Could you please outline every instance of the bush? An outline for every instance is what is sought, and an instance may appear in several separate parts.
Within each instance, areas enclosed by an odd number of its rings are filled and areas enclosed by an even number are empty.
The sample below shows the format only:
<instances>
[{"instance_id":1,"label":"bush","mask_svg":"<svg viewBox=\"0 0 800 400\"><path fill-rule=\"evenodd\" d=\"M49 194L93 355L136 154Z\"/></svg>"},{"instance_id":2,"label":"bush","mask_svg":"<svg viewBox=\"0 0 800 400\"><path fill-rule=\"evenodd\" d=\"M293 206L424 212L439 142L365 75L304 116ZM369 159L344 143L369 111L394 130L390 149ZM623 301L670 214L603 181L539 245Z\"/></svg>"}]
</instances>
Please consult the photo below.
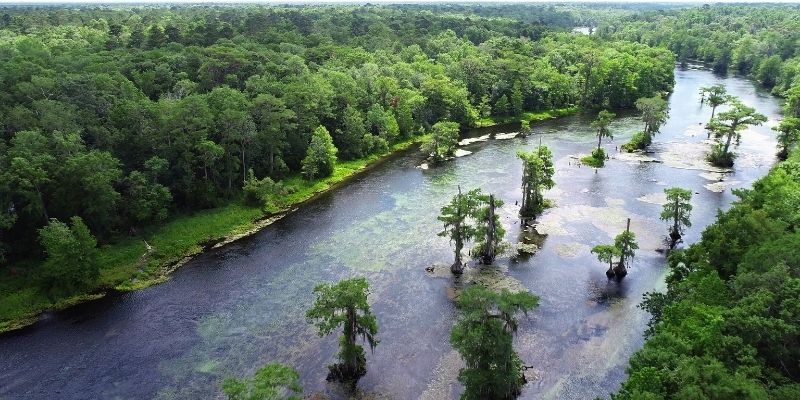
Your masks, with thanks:
<instances>
[{"instance_id":1,"label":"bush","mask_svg":"<svg viewBox=\"0 0 800 400\"><path fill-rule=\"evenodd\" d=\"M591 155L581 158L581 162L592 167L599 168L603 167L606 159L605 151L601 148L597 148L592 151Z\"/></svg>"},{"instance_id":2,"label":"bush","mask_svg":"<svg viewBox=\"0 0 800 400\"><path fill-rule=\"evenodd\" d=\"M725 168L729 168L733 166L736 155L731 152L725 152L724 147L721 143L717 143L707 157L707 160L715 166Z\"/></svg>"},{"instance_id":3,"label":"bush","mask_svg":"<svg viewBox=\"0 0 800 400\"><path fill-rule=\"evenodd\" d=\"M266 210L274 211L276 207L276 197L288 194L292 191L279 182L274 182L271 178L266 177L260 180L256 178L252 169L248 170L248 178L243 187L244 201L246 205L261 207Z\"/></svg>"},{"instance_id":4,"label":"bush","mask_svg":"<svg viewBox=\"0 0 800 400\"><path fill-rule=\"evenodd\" d=\"M96 253L96 241L80 217L74 216L71 220L71 226L52 218L46 227L39 229L39 239L48 256L43 266L43 277L46 285L51 295L58 293L68 294L87 289L95 285L99 275L99 266Z\"/></svg>"},{"instance_id":5,"label":"bush","mask_svg":"<svg viewBox=\"0 0 800 400\"><path fill-rule=\"evenodd\" d=\"M365 154L382 154L388 152L389 148L389 144L385 138L368 133L363 136L362 140L363 152Z\"/></svg>"},{"instance_id":6,"label":"bush","mask_svg":"<svg viewBox=\"0 0 800 400\"><path fill-rule=\"evenodd\" d=\"M622 146L622 149L629 153L638 150L642 150L651 144L652 140L651 136L645 132L638 132L633 135L630 141Z\"/></svg>"}]
</instances>

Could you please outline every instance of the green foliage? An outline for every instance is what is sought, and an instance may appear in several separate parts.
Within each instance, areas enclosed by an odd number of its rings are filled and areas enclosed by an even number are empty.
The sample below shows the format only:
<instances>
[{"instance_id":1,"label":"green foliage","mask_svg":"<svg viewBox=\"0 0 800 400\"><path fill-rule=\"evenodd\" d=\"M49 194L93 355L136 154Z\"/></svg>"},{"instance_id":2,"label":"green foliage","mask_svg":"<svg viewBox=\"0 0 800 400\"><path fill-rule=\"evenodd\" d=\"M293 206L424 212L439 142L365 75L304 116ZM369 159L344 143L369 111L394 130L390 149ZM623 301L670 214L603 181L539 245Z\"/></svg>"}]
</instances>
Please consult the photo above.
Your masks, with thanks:
<instances>
[{"instance_id":1,"label":"green foliage","mask_svg":"<svg viewBox=\"0 0 800 400\"><path fill-rule=\"evenodd\" d=\"M132 171L126 179L125 203L126 205L125 211L128 219L134 224L144 224L158 222L165 220L168 214L168 209L172 196L168 189L162 185L150 180L142 173L138 171Z\"/></svg>"},{"instance_id":2,"label":"green foliage","mask_svg":"<svg viewBox=\"0 0 800 400\"><path fill-rule=\"evenodd\" d=\"M729 168L734 165L734 161L737 156L737 154L729 151L725 152L725 147L723 143L716 143L712 145L711 150L707 156L707 161L716 166L724 168Z\"/></svg>"},{"instance_id":3,"label":"green foliage","mask_svg":"<svg viewBox=\"0 0 800 400\"><path fill-rule=\"evenodd\" d=\"M668 90L672 84L672 58L667 50L627 42L577 36L542 25L542 16L564 28L570 14L541 7L523 8L524 14L535 18L520 20L506 9L457 6L468 18L456 17L435 5L390 7L279 7L245 6L224 10L211 7L55 8L7 8L0 24L4 35L0 45L3 94L0 99L0 262L18 267L37 264L42 250L36 234L52 218L81 217L101 243L111 245L108 257L126 260L104 270L99 285L110 288L135 275L137 287L161 278L162 266L177 252L196 253L199 243L251 225L259 210L246 210L235 204L248 182L248 170L298 191L272 197L279 209L337 182L390 149L406 146L441 121L451 121L466 129L477 125L479 116L493 122L543 119L577 111L576 104L629 108L636 98ZM164 243L144 268L139 268L142 236L164 231ZM340 162L330 163L329 141L313 140L314 130L321 126L330 131ZM186 221L231 214L233 220L193 227ZM180 243L170 238L176 225L187 226L187 241ZM12 280L23 291L32 271L24 271ZM586 54L593 54L591 69L582 63ZM134 227L139 239L122 236ZM297 177L304 172L315 180L302 182ZM38 309L47 308L44 300L35 302Z\"/></svg>"},{"instance_id":4,"label":"green foliage","mask_svg":"<svg viewBox=\"0 0 800 400\"><path fill-rule=\"evenodd\" d=\"M503 240L505 235L505 231L496 210L504 204L502 200L496 198L491 194L485 195L479 192L473 197L476 204L472 211L472 216L475 222L475 228L474 232L475 242L475 246L472 252L473 256L478 259L484 264L489 265L493 263L497 255L504 250L503 245Z\"/></svg>"},{"instance_id":5,"label":"green foliage","mask_svg":"<svg viewBox=\"0 0 800 400\"><path fill-rule=\"evenodd\" d=\"M53 294L64 293L72 293L92 287L99 275L99 265L96 252L96 241L80 217L72 217L70 226L55 219L50 220L49 224L39 230L39 239L47 254L47 258L42 267L42 276L49 292Z\"/></svg>"},{"instance_id":6,"label":"green foliage","mask_svg":"<svg viewBox=\"0 0 800 400\"><path fill-rule=\"evenodd\" d=\"M270 177L265 177L260 180L256 178L252 169L249 169L248 178L243 187L243 192L245 204L252 206L258 206L269 212L274 212L278 210L277 203L280 197L285 195L291 192L291 188L287 188L280 182L274 182Z\"/></svg>"},{"instance_id":7,"label":"green foliage","mask_svg":"<svg viewBox=\"0 0 800 400\"><path fill-rule=\"evenodd\" d=\"M727 91L724 85L720 84L716 84L708 87L702 87L700 91L703 100L712 108L712 112L710 122L714 119L717 107L718 107L728 102L730 98L727 94Z\"/></svg>"},{"instance_id":8,"label":"green foliage","mask_svg":"<svg viewBox=\"0 0 800 400\"><path fill-rule=\"evenodd\" d=\"M604 137L609 139L613 139L613 135L608 128L611 122L616 115L606 110L601 110L598 115L594 121L592 121L591 126L597 128L597 132L598 142L597 149L601 149L601 144Z\"/></svg>"},{"instance_id":9,"label":"green foliage","mask_svg":"<svg viewBox=\"0 0 800 400\"><path fill-rule=\"evenodd\" d=\"M523 163L522 190L523 196L520 214L523 218L534 218L540 214L545 208L546 202L542 194L543 191L553 188L555 185L553 178L555 171L552 156L552 152L545 146L539 146L534 152L526 153L521 151L517 153L517 157L521 159Z\"/></svg>"},{"instance_id":10,"label":"green foliage","mask_svg":"<svg viewBox=\"0 0 800 400\"><path fill-rule=\"evenodd\" d=\"M441 161L448 157L452 156L458 143L459 135L459 124L451 121L441 121L433 125L430 139L423 144L422 151L430 156L435 161Z\"/></svg>"},{"instance_id":11,"label":"green foliage","mask_svg":"<svg viewBox=\"0 0 800 400\"><path fill-rule=\"evenodd\" d=\"M461 252L465 245L465 243L474 238L476 230L470 218L478 204L479 189L474 189L463 195L459 186L459 191L457 195L453 197L450 203L442 207L440 216L436 218L444 224L444 230L437 234L441 237L448 237L455 246L454 253L454 262L451 267L451 272L459 275L462 271Z\"/></svg>"},{"instance_id":12,"label":"green foliage","mask_svg":"<svg viewBox=\"0 0 800 400\"><path fill-rule=\"evenodd\" d=\"M229 400L300 400L302 395L302 388L300 381L298 372L292 368L279 363L272 363L266 365L257 371L252 378L239 379L235 378L229 378L225 379L222 385L223 391Z\"/></svg>"},{"instance_id":13,"label":"green foliage","mask_svg":"<svg viewBox=\"0 0 800 400\"><path fill-rule=\"evenodd\" d=\"M525 381L523 374L523 364L513 347L513 335L517 332L518 323L516 317L519 313L526 313L538 306L538 298L526 292L512 293L505 289L498 293L481 286L473 285L464 290L455 301L462 313L452 330L450 340L453 347L460 353L466 364L465 368L461 369L458 379L466 388L461 398L465 400L492 399L512 399L518 396Z\"/></svg>"},{"instance_id":14,"label":"green foliage","mask_svg":"<svg viewBox=\"0 0 800 400\"><path fill-rule=\"evenodd\" d=\"M637 150L643 150L652 143L652 139L651 135L647 133L642 131L643 132L638 132L633 135L628 143L622 144L621 148L627 152L633 152Z\"/></svg>"},{"instance_id":15,"label":"green foliage","mask_svg":"<svg viewBox=\"0 0 800 400\"><path fill-rule=\"evenodd\" d=\"M635 254L635 250L639 249L634 232L626 230L615 237L614 242L614 246L619 250L620 254L620 264L625 264L629 260L633 258Z\"/></svg>"},{"instance_id":16,"label":"green foliage","mask_svg":"<svg viewBox=\"0 0 800 400\"><path fill-rule=\"evenodd\" d=\"M800 189L800 154L794 152L790 157L753 185L753 189L735 192L741 197L728 211L718 213L717 221L704 231L700 242L670 255L670 272L667 278L667 292L646 294L643 307L653 315L645 346L632 357L628 371L629 378L612 398L619 400L648 398L671 399L696 398L723 399L744 399L793 398L797 394L800 352L797 346L786 345L800 341L800 309L796 306L800 293L800 269L796 230L797 210L789 211L794 201L788 191Z\"/></svg>"},{"instance_id":17,"label":"green foliage","mask_svg":"<svg viewBox=\"0 0 800 400\"><path fill-rule=\"evenodd\" d=\"M609 271L612 271L615 258L619 258L621 256L621 252L619 248L613 245L596 245L591 249L591 253L595 254L598 260L598 261L609 264Z\"/></svg>"},{"instance_id":18,"label":"green foliage","mask_svg":"<svg viewBox=\"0 0 800 400\"><path fill-rule=\"evenodd\" d=\"M637 99L635 105L637 110L641 112L641 117L644 123L645 123L644 132L651 136L658 132L660 128L666 121L668 116L669 108L668 102L659 95L647 98L641 98Z\"/></svg>"},{"instance_id":19,"label":"green foliage","mask_svg":"<svg viewBox=\"0 0 800 400\"><path fill-rule=\"evenodd\" d=\"M596 168L600 168L604 166L607 157L605 152L603 148L597 148L593 149L591 155L587 156L581 158L581 162L586 165Z\"/></svg>"},{"instance_id":20,"label":"green foliage","mask_svg":"<svg viewBox=\"0 0 800 400\"><path fill-rule=\"evenodd\" d=\"M715 165L722 167L729 167L733 165L735 154L729 150L731 144L734 139L738 145L741 138L741 133L747 126L758 125L767 121L767 116L756 112L754 108L744 105L741 101L734 97L729 97L728 102L730 105L730 109L722 112L709 123L708 128L713 135L719 139L724 138L724 142L720 142L712 151L707 159Z\"/></svg>"},{"instance_id":21,"label":"green foliage","mask_svg":"<svg viewBox=\"0 0 800 400\"><path fill-rule=\"evenodd\" d=\"M671 247L674 247L675 243L682 235L685 227L691 227L691 222L690 218L692 207L691 203L692 191L676 187L664 189L666 197L667 203L664 204L663 209L660 215L660 220L671 221L670 231Z\"/></svg>"},{"instance_id":22,"label":"green foliage","mask_svg":"<svg viewBox=\"0 0 800 400\"><path fill-rule=\"evenodd\" d=\"M358 336L369 345L372 351L378 343L376 336L378 329L376 318L372 313L367 298L369 291L369 284L365 278L353 278L344 280L336 284L321 284L315 287L314 291L316 298L314 305L306 313L307 319L315 325L320 336L328 335L341 326L343 331L340 341L339 363L329 366L330 372L327 379L354 382L366 373L366 361L364 349L356 343Z\"/></svg>"},{"instance_id":23,"label":"green foliage","mask_svg":"<svg viewBox=\"0 0 800 400\"><path fill-rule=\"evenodd\" d=\"M327 129L322 126L318 126L314 131L308 148L306 157L302 160L302 166L303 174L307 179L311 180L318 177L326 177L332 174L336 160L337 150Z\"/></svg>"},{"instance_id":24,"label":"green foliage","mask_svg":"<svg viewBox=\"0 0 800 400\"><path fill-rule=\"evenodd\" d=\"M796 117L785 117L778 126L773 128L778 132L777 139L779 148L778 155L780 159L785 160L790 152L790 151L794 149L800 140L800 118Z\"/></svg>"}]
</instances>

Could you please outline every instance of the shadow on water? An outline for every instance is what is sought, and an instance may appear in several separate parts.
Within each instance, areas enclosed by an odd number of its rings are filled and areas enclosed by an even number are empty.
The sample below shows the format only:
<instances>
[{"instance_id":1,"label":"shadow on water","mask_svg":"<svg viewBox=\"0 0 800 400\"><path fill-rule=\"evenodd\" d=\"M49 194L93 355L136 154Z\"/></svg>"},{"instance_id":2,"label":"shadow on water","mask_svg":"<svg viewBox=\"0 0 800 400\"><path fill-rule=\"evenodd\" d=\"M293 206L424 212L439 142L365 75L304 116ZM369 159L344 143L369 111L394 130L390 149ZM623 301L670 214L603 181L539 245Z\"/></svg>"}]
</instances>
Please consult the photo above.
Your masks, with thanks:
<instances>
[{"instance_id":1,"label":"shadow on water","mask_svg":"<svg viewBox=\"0 0 800 400\"><path fill-rule=\"evenodd\" d=\"M139 291L116 295L47 316L35 327L0 337L0 398L29 399L148 398L171 399L214 398L224 376L251 374L266 362L283 362L298 368L307 393L322 392L334 398L347 397L337 386L325 383L326 365L336 357L336 337L319 337L303 318L316 284L358 275L368 277L372 287L370 298L379 322L381 344L368 356L368 372L358 385L363 392L392 399L456 399L461 389L455 379L462 362L449 345L449 332L457 314L452 302L454 280L447 274L435 277L424 268L451 260L449 241L435 235L441 228L435 217L459 186L493 193L507 202L498 212L508 232L506 239L514 243L523 235L517 216L521 173L516 151L533 149L540 141L554 152L557 186L546 194L556 204L539 219L537 229L548 236L538 239L539 249L532 257L500 258L496 270L476 272L468 278L500 286L527 289L541 297L541 306L522 322L515 344L525 364L534 366L522 398L582 399L605 395L619 387L629 355L641 346L647 315L637 307L643 293L662 287L665 270L662 249L667 226L659 220L659 196L665 187L680 186L694 190L693 226L684 237L686 244L696 241L705 226L734 199L730 189L747 186L765 173L774 162L774 138L769 128L779 117L779 103L743 79L718 77L704 70L676 70L676 88L670 97L671 117L655 140L650 163L614 151L642 126L631 114L624 114L610 125L616 139L603 145L612 158L601 171L576 164L575 155L590 152L596 139L588 123L592 115L578 115L534 124L526 139L504 134L508 127L474 132L469 137L495 136L463 146L472 153L427 171L416 167L423 161L417 152L394 158L330 193L321 196L263 231L233 245L201 255L176 272L169 282ZM698 87L719 83L770 118L769 124L744 131L737 167L731 172L716 171L701 160L708 147L701 124L708 120L711 109L699 107ZM606 280L604 267L588 251L593 245L610 242L630 217L641 246L627 277L620 283Z\"/></svg>"}]
</instances>

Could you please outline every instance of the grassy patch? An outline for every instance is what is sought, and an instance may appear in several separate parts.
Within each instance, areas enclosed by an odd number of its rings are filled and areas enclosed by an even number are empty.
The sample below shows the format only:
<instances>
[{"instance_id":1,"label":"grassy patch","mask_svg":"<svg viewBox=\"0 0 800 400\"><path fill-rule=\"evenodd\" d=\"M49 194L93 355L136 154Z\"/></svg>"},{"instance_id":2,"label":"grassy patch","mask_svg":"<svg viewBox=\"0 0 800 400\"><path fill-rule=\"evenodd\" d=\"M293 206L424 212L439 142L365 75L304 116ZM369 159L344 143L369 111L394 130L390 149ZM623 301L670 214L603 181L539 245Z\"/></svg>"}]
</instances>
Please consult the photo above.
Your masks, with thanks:
<instances>
[{"instance_id":1,"label":"grassy patch","mask_svg":"<svg viewBox=\"0 0 800 400\"><path fill-rule=\"evenodd\" d=\"M161 225L149 227L140 231L138 238L126 237L113 244L100 247L98 257L102 266L100 278L95 287L85 293L63 298L50 299L35 279L36 263L31 262L0 270L0 332L21 328L35 322L39 313L52 309L62 309L78 303L100 297L108 290L128 291L140 289L166 280L167 276L182 259L200 253L206 244L213 243L222 239L251 232L259 226L258 221L268 215L287 210L345 181L349 178L392 153L406 149L423 140L425 136L417 136L391 146L388 153L372 155L363 159L337 163L331 176L319 180L307 181L298 174L289 177L283 181L284 185L294 188L293 192L278 199L271 209L264 210L244 205L238 200L221 207L202 211L189 215L176 216ZM145 242L151 246L149 251Z\"/></svg>"},{"instance_id":2,"label":"grassy patch","mask_svg":"<svg viewBox=\"0 0 800 400\"><path fill-rule=\"evenodd\" d=\"M493 116L482 118L477 122L477 127L486 127L523 121L534 122L557 118L577 113L579 109L576 106L537 112L525 112L520 115L510 116Z\"/></svg>"},{"instance_id":3,"label":"grassy patch","mask_svg":"<svg viewBox=\"0 0 800 400\"><path fill-rule=\"evenodd\" d=\"M586 165L597 168L603 167L606 159L606 154L602 148L597 148L592 151L591 155L581 158L581 162Z\"/></svg>"},{"instance_id":4,"label":"grassy patch","mask_svg":"<svg viewBox=\"0 0 800 400\"><path fill-rule=\"evenodd\" d=\"M633 135L628 143L622 145L621 149L629 153L638 150L644 150L647 146L651 144L652 139L650 135L644 132L638 132Z\"/></svg>"}]
</instances>

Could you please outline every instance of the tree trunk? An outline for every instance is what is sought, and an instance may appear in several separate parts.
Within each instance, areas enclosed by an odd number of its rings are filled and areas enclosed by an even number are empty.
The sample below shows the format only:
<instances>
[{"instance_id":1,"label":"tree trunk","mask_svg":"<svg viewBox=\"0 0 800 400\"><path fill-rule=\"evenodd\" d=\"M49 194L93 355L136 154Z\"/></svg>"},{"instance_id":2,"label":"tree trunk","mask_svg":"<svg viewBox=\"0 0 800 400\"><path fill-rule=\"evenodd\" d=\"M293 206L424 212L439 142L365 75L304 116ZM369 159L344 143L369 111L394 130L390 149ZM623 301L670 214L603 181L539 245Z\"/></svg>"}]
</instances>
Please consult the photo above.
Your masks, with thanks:
<instances>
[{"instance_id":1,"label":"tree trunk","mask_svg":"<svg viewBox=\"0 0 800 400\"><path fill-rule=\"evenodd\" d=\"M246 154L246 150L245 145L243 142L241 147L242 151L242 167L243 179L243 183L245 183L247 179L247 171L245 158Z\"/></svg>"},{"instance_id":2,"label":"tree trunk","mask_svg":"<svg viewBox=\"0 0 800 400\"><path fill-rule=\"evenodd\" d=\"M353 348L356 344L356 319L355 310L352 306L348 306L346 311L347 315L347 319L346 340L349 347ZM348 373L352 374L356 374L358 370L358 361L355 357L347 360L344 360L346 365Z\"/></svg>"},{"instance_id":3,"label":"tree trunk","mask_svg":"<svg viewBox=\"0 0 800 400\"><path fill-rule=\"evenodd\" d=\"M463 272L463 265L461 259L461 252L463 248L463 239L460 232L461 224L460 222L455 225L456 232L455 245L454 262L451 266L451 273L459 275Z\"/></svg>"},{"instance_id":4,"label":"tree trunk","mask_svg":"<svg viewBox=\"0 0 800 400\"><path fill-rule=\"evenodd\" d=\"M619 281L627 275L626 264L625 265L626 260L625 258L624 249L620 249L624 251L620 257L619 261L613 270L615 276ZM629 232L631 219L628 218L625 232L627 233Z\"/></svg>"},{"instance_id":5,"label":"tree trunk","mask_svg":"<svg viewBox=\"0 0 800 400\"><path fill-rule=\"evenodd\" d=\"M723 150L723 154L727 155L728 153L729 147L733 137L735 134L735 125L732 125L732 126L731 130L727 136L727 139Z\"/></svg>"},{"instance_id":6,"label":"tree trunk","mask_svg":"<svg viewBox=\"0 0 800 400\"><path fill-rule=\"evenodd\" d=\"M613 256L612 256L609 261L609 268L606 272L607 278L610 279L614 278L615 277L615 273L613 267Z\"/></svg>"},{"instance_id":7,"label":"tree trunk","mask_svg":"<svg viewBox=\"0 0 800 400\"><path fill-rule=\"evenodd\" d=\"M674 248L677 242L681 237L679 230L679 200L676 198L674 206L674 222L670 236L671 241L670 248Z\"/></svg>"},{"instance_id":8,"label":"tree trunk","mask_svg":"<svg viewBox=\"0 0 800 400\"><path fill-rule=\"evenodd\" d=\"M274 151L272 150L270 150L268 159L269 161L269 175L272 176L273 176L274 170Z\"/></svg>"},{"instance_id":9,"label":"tree trunk","mask_svg":"<svg viewBox=\"0 0 800 400\"><path fill-rule=\"evenodd\" d=\"M495 247L494 245L496 233L495 218L494 220L495 212L495 203L493 195L489 195L489 200L487 228L486 240L483 258L483 263L487 265L493 263L495 256Z\"/></svg>"},{"instance_id":10,"label":"tree trunk","mask_svg":"<svg viewBox=\"0 0 800 400\"><path fill-rule=\"evenodd\" d=\"M602 128L598 130L598 140L597 149L599 150L601 147L602 133Z\"/></svg>"}]
</instances>

